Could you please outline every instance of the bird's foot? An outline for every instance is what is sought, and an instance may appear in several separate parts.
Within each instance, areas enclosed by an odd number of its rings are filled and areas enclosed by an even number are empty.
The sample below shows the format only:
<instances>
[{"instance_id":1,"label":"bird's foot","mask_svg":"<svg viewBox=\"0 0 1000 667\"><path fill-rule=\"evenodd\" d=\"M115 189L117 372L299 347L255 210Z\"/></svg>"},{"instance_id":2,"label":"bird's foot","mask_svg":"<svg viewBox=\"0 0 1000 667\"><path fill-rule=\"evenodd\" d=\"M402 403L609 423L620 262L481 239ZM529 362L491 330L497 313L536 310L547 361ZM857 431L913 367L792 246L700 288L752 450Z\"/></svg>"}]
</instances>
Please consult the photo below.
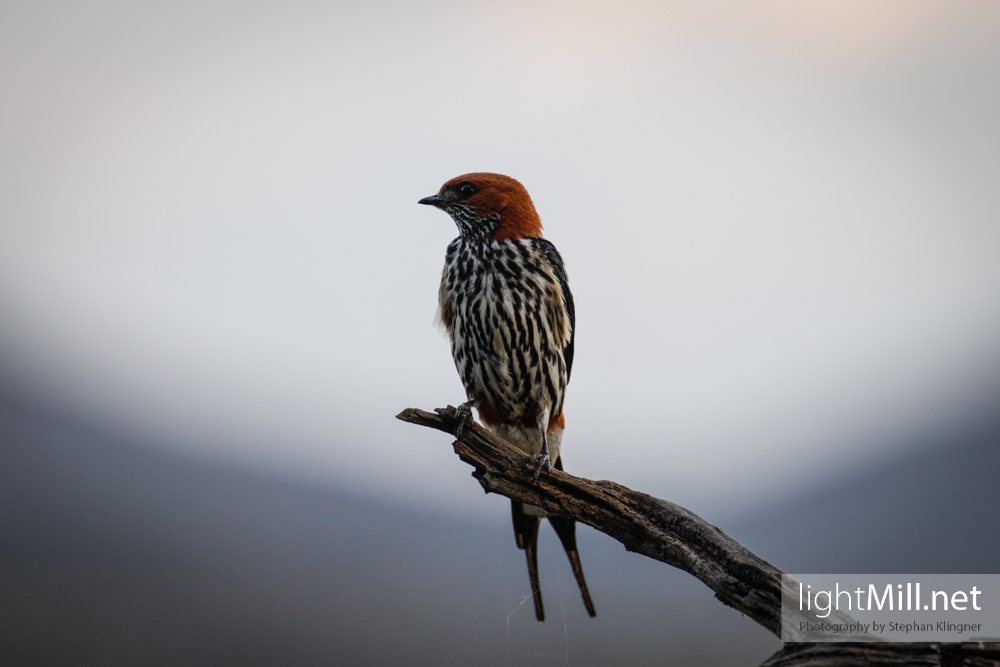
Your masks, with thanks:
<instances>
[{"instance_id":1,"label":"bird's foot","mask_svg":"<svg viewBox=\"0 0 1000 667\"><path fill-rule=\"evenodd\" d=\"M551 460L547 448L530 457L529 464L534 467L534 471L532 479L532 484L536 483L542 471L549 472L551 468Z\"/></svg>"},{"instance_id":2,"label":"bird's foot","mask_svg":"<svg viewBox=\"0 0 1000 667\"><path fill-rule=\"evenodd\" d=\"M458 421L455 432L455 437L460 438L467 421L473 418L471 408L474 402L470 400L457 407L456 414Z\"/></svg>"}]
</instances>

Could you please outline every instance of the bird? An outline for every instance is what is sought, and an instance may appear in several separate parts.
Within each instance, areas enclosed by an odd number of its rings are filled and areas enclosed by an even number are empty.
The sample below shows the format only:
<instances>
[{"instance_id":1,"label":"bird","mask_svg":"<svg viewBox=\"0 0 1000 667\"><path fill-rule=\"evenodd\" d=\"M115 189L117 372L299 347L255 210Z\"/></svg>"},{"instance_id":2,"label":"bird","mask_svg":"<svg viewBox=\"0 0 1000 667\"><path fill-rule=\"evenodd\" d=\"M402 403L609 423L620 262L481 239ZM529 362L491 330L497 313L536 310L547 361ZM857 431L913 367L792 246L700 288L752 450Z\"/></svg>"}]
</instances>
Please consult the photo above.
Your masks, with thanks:
<instances>
[{"instance_id":1,"label":"bird","mask_svg":"<svg viewBox=\"0 0 1000 667\"><path fill-rule=\"evenodd\" d=\"M553 465L562 471L561 449L565 420L563 405L574 359L575 307L562 257L553 244L542 236L542 223L526 188L518 181L506 175L481 172L462 175L445 182L436 194L418 201L449 213L460 233L448 246L439 291L439 322L449 336L453 358L468 399L459 409L458 437L474 406L486 428L531 457L535 481ZM548 518L566 552L589 616L597 616L582 570L575 535L575 521L567 517L547 514L541 508L510 500L516 545L525 552L537 620L544 621L544 611L538 577L537 554L538 531L543 518Z\"/></svg>"}]
</instances>

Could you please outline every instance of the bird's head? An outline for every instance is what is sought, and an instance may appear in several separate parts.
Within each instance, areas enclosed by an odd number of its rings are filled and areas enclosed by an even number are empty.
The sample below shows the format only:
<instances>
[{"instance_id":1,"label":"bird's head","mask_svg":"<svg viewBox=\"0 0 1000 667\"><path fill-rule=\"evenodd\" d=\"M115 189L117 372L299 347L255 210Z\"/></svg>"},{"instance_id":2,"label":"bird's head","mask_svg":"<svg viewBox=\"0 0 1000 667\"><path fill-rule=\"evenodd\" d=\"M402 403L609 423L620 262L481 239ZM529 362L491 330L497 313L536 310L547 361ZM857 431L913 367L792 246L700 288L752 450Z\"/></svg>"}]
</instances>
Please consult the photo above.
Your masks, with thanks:
<instances>
[{"instance_id":1,"label":"bird's head","mask_svg":"<svg viewBox=\"0 0 1000 667\"><path fill-rule=\"evenodd\" d=\"M437 194L422 199L417 203L435 206L447 212L456 223L462 236L474 240L506 240L542 236L541 221L525 188L516 180L507 176L491 173L470 173L451 179L445 183Z\"/></svg>"}]
</instances>

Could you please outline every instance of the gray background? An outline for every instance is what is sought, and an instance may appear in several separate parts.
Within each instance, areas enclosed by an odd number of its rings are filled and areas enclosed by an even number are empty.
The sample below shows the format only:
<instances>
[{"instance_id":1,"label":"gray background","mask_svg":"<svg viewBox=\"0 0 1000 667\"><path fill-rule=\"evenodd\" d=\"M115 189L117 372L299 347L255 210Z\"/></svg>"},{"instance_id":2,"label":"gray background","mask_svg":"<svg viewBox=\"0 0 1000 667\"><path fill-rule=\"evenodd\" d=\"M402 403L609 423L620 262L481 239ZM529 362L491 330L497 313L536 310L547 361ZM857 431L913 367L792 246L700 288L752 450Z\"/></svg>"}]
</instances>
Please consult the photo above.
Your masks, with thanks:
<instances>
[{"instance_id":1,"label":"gray background","mask_svg":"<svg viewBox=\"0 0 1000 667\"><path fill-rule=\"evenodd\" d=\"M567 265L579 316L576 363L567 401L566 464L572 473L619 482L691 508L788 571L995 571L996 404L1000 389L1000 38L1000 11L990 2L686 3L232 3L52 2L3 4L0 19L0 386L2 397L0 648L21 663L411 662L572 665L612 660L753 663L777 647L760 629L714 602L696 581L630 554L590 530L581 530L583 558L600 616L585 619L559 549L546 530L541 565L551 620L538 626L524 610L527 583L501 498L484 497L442 435L392 419L404 406L430 408L463 400L446 342L432 324L443 249L456 232L448 217L414 203L454 175L479 169L509 173L525 183Z\"/></svg>"}]
</instances>

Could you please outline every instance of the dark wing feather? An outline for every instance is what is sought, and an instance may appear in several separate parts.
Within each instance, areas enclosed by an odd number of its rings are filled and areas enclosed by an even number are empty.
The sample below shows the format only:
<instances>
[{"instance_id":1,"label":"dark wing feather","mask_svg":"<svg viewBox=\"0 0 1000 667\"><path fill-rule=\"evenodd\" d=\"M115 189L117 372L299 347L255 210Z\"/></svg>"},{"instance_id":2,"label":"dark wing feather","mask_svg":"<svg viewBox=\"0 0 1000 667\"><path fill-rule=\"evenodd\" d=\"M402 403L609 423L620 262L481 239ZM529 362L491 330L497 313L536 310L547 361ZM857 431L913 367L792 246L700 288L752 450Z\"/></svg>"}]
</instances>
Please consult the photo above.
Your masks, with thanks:
<instances>
[{"instance_id":1,"label":"dark wing feather","mask_svg":"<svg viewBox=\"0 0 1000 667\"><path fill-rule=\"evenodd\" d=\"M551 242L543 238L536 238L537 246L544 252L552 267L555 275L560 284L570 325L570 336L567 344L563 351L564 358L567 369L567 383L571 375L574 353L575 331L575 307L572 293L569 287L567 274L560 254Z\"/></svg>"}]
</instances>

